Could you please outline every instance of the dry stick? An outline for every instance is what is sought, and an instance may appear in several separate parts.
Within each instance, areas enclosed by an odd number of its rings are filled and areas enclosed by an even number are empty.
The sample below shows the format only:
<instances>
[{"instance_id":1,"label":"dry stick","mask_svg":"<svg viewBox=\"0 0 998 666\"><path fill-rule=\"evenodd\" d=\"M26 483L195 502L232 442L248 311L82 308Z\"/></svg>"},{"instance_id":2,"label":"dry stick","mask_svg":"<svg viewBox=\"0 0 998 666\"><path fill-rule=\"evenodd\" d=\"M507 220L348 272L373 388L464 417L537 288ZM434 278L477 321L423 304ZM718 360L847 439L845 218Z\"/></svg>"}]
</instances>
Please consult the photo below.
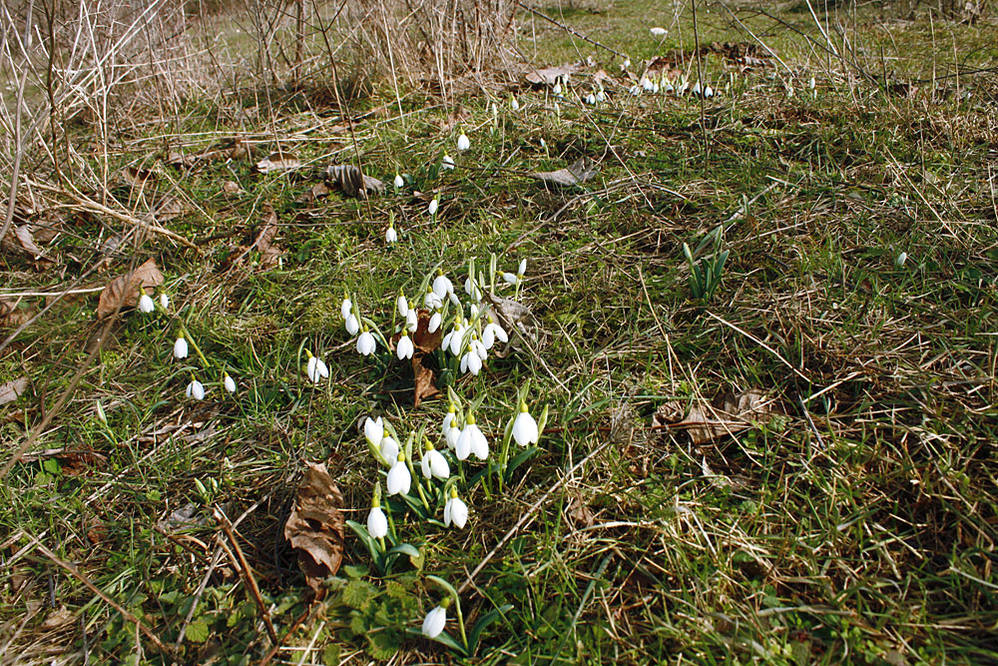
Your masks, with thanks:
<instances>
[{"instance_id":1,"label":"dry stick","mask_svg":"<svg viewBox=\"0 0 998 666\"><path fill-rule=\"evenodd\" d=\"M100 589L93 583L73 565L61 559L31 535L26 535L39 551L54 563L75 577L119 613L128 621L134 623L139 630L165 655L172 658L175 653L167 646L147 627L142 623L140 619L127 610Z\"/></svg>"},{"instance_id":2,"label":"dry stick","mask_svg":"<svg viewBox=\"0 0 998 666\"><path fill-rule=\"evenodd\" d=\"M473 582L474 578L510 539L518 532L521 527L525 526L551 494L561 487L567 480L571 478L575 471L608 446L611 440L607 438L600 445L572 467L523 514L517 522L500 540L497 544L483 559L467 577L465 581L458 590L459 594L464 592Z\"/></svg>"},{"instance_id":3,"label":"dry stick","mask_svg":"<svg viewBox=\"0 0 998 666\"><path fill-rule=\"evenodd\" d=\"M737 326L716 315L706 310L706 314L725 325L742 334L768 351L789 368L802 379L810 384L812 381L774 349L763 341Z\"/></svg>"},{"instance_id":4,"label":"dry stick","mask_svg":"<svg viewBox=\"0 0 998 666\"><path fill-rule=\"evenodd\" d=\"M514 4L527 11L545 20L591 44L610 52L619 57L626 58L626 55L618 51L580 33L571 27L561 23L541 12L529 6L524 4L519 0L515 0Z\"/></svg>"},{"instance_id":5,"label":"dry stick","mask_svg":"<svg viewBox=\"0 0 998 666\"><path fill-rule=\"evenodd\" d=\"M705 121L705 83L703 79L702 58L702 54L700 48L697 13L696 0L690 0L693 14L693 26L698 74L698 81L700 88L699 100L700 112L699 117L704 146L704 170L707 171L709 155L709 144Z\"/></svg>"},{"instance_id":6,"label":"dry stick","mask_svg":"<svg viewBox=\"0 0 998 666\"><path fill-rule=\"evenodd\" d=\"M28 66L24 67L16 98L17 107L15 112L14 141L15 152L9 192L9 197L5 219L3 225L0 229L0 242L5 238L12 224L13 220L21 159L24 151L23 140L21 129L21 119L24 93L28 71ZM25 27L26 38L25 42L30 39L32 8L34 4L32 0L28 6ZM25 51L24 56L27 62L27 52Z\"/></svg>"},{"instance_id":7,"label":"dry stick","mask_svg":"<svg viewBox=\"0 0 998 666\"><path fill-rule=\"evenodd\" d=\"M217 505L214 509L215 518L220 521L221 525L232 545L250 591L263 619L272 643L277 644L278 638L268 610L262 599L260 591L247 561L238 543L230 522L221 509Z\"/></svg>"}]
</instances>

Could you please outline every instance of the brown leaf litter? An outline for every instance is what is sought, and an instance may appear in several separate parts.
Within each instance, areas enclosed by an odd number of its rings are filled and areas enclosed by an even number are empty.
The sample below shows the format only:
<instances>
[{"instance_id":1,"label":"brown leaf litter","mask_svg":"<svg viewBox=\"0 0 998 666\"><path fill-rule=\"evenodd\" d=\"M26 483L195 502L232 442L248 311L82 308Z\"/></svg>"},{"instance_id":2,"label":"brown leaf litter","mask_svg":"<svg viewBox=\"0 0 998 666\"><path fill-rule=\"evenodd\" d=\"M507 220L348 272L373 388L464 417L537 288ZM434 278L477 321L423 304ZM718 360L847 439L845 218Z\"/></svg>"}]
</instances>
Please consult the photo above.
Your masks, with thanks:
<instances>
[{"instance_id":1,"label":"brown leaf litter","mask_svg":"<svg viewBox=\"0 0 998 666\"><path fill-rule=\"evenodd\" d=\"M736 394L727 391L719 395L709 404L702 402L693 402L684 418L682 402L670 401L661 405L653 416L652 423L657 428L683 430L687 432L693 444L701 445L727 435L732 435L750 428L757 423L767 421L769 417L780 412L778 400L770 397L762 389L752 389Z\"/></svg>"},{"instance_id":2,"label":"brown leaf litter","mask_svg":"<svg viewBox=\"0 0 998 666\"><path fill-rule=\"evenodd\" d=\"M29 381L27 377L22 377L0 384L0 406L15 400L27 390Z\"/></svg>"},{"instance_id":3,"label":"brown leaf litter","mask_svg":"<svg viewBox=\"0 0 998 666\"><path fill-rule=\"evenodd\" d=\"M298 554L300 568L311 588L319 593L324 579L337 573L343 561L345 520L341 512L343 497L323 463L314 464L306 462L307 467L302 481L299 487L292 511L285 525L284 535Z\"/></svg>"},{"instance_id":4,"label":"brown leaf litter","mask_svg":"<svg viewBox=\"0 0 998 666\"><path fill-rule=\"evenodd\" d=\"M290 153L282 152L275 152L260 161L254 166L258 172L263 174L287 172L301 168L302 164L300 160Z\"/></svg>"},{"instance_id":5,"label":"brown leaf litter","mask_svg":"<svg viewBox=\"0 0 998 666\"><path fill-rule=\"evenodd\" d=\"M423 399L435 396L440 392L434 383L435 371L425 363L427 356L440 347L443 332L440 326L433 334L428 331L431 312L422 309L418 311L417 328L412 334L414 352L410 361L414 377L414 408L417 408ZM390 342L394 347L401 337L401 332L392 337Z\"/></svg>"},{"instance_id":6,"label":"brown leaf litter","mask_svg":"<svg viewBox=\"0 0 998 666\"><path fill-rule=\"evenodd\" d=\"M130 273L120 276L109 282L100 295L96 315L101 320L122 308L137 306L140 296L140 287L150 292L163 283L164 279L156 264L154 259L149 259Z\"/></svg>"},{"instance_id":7,"label":"brown leaf litter","mask_svg":"<svg viewBox=\"0 0 998 666\"><path fill-rule=\"evenodd\" d=\"M326 179L335 187L342 191L344 195L352 197L366 197L372 194L381 194L386 190L383 182L376 178L363 174L360 168L354 165L330 165L325 172Z\"/></svg>"},{"instance_id":8,"label":"brown leaf litter","mask_svg":"<svg viewBox=\"0 0 998 666\"><path fill-rule=\"evenodd\" d=\"M587 181L594 177L598 172L595 163L587 157L583 156L567 167L549 172L530 172L531 177L542 182L546 185L551 185L561 187L571 187Z\"/></svg>"}]
</instances>

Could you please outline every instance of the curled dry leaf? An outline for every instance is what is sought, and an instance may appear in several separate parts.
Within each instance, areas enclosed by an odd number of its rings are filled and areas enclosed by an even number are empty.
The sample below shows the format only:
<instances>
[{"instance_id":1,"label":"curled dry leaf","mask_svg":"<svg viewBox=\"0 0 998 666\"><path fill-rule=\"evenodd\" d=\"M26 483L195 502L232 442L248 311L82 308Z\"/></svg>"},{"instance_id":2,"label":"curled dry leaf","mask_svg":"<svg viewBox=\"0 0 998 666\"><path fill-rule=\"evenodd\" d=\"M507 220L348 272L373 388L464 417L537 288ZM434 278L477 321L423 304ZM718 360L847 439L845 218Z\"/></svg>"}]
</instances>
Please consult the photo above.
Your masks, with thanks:
<instances>
[{"instance_id":1,"label":"curled dry leaf","mask_svg":"<svg viewBox=\"0 0 998 666\"><path fill-rule=\"evenodd\" d=\"M341 190L346 196L357 197L365 197L372 193L381 194L386 190L383 182L376 178L363 174L357 166L351 165L330 165L325 172L325 176L333 185Z\"/></svg>"},{"instance_id":2,"label":"curled dry leaf","mask_svg":"<svg viewBox=\"0 0 998 666\"><path fill-rule=\"evenodd\" d=\"M28 384L28 377L20 377L20 378L0 384L0 406L15 400L26 391Z\"/></svg>"},{"instance_id":3,"label":"curled dry leaf","mask_svg":"<svg viewBox=\"0 0 998 666\"><path fill-rule=\"evenodd\" d=\"M581 64L574 63L572 64L565 64L558 66L531 70L526 75L527 82L537 85L554 85L561 77L567 77L576 72L580 71L582 68Z\"/></svg>"},{"instance_id":4,"label":"curled dry leaf","mask_svg":"<svg viewBox=\"0 0 998 666\"><path fill-rule=\"evenodd\" d=\"M778 406L775 399L769 398L765 392L759 389L752 389L736 395L729 393L719 395L711 405L699 402L693 404L684 418L681 404L677 401L670 401L660 406L653 417L653 424L657 427L666 427L685 430L694 444L703 444L728 434L733 434L748 429L755 423L765 420L771 415L778 412Z\"/></svg>"},{"instance_id":5,"label":"curled dry leaf","mask_svg":"<svg viewBox=\"0 0 998 666\"><path fill-rule=\"evenodd\" d=\"M39 629L44 632L52 631L61 628L74 622L76 617L73 613L66 608L62 606L50 612L40 626Z\"/></svg>"},{"instance_id":6,"label":"curled dry leaf","mask_svg":"<svg viewBox=\"0 0 998 666\"><path fill-rule=\"evenodd\" d=\"M324 182L320 182L313 185L309 190L299 197L298 202L310 203L314 202L329 195L332 191L328 185Z\"/></svg>"},{"instance_id":7,"label":"curled dry leaf","mask_svg":"<svg viewBox=\"0 0 998 666\"><path fill-rule=\"evenodd\" d=\"M337 573L342 563L344 550L344 531L345 523L341 510L343 503L342 495L323 464L306 463L307 468L298 490L292 511L285 525L284 535L298 553L299 565L309 586L318 592L324 579Z\"/></svg>"},{"instance_id":8,"label":"curled dry leaf","mask_svg":"<svg viewBox=\"0 0 998 666\"><path fill-rule=\"evenodd\" d=\"M155 220L159 223L163 223L179 217L187 212L187 207L180 198L173 196L166 196L159 204L156 208L154 214Z\"/></svg>"},{"instance_id":9,"label":"curled dry leaf","mask_svg":"<svg viewBox=\"0 0 998 666\"><path fill-rule=\"evenodd\" d=\"M100 295L97 310L97 318L104 318L125 307L133 307L137 305L140 295L139 291L140 287L150 292L157 286L163 283L164 279L154 260L149 259L133 271L124 275L120 276L109 282Z\"/></svg>"},{"instance_id":10,"label":"curled dry leaf","mask_svg":"<svg viewBox=\"0 0 998 666\"><path fill-rule=\"evenodd\" d=\"M278 152L274 152L267 157L259 161L255 167L257 171L264 174L285 172L297 169L302 166L301 162L290 153Z\"/></svg>"},{"instance_id":11,"label":"curled dry leaf","mask_svg":"<svg viewBox=\"0 0 998 666\"><path fill-rule=\"evenodd\" d=\"M119 171L119 178L123 184L134 189L140 189L148 187L154 184L157 179L155 172L151 170L132 166L128 166Z\"/></svg>"},{"instance_id":12,"label":"curled dry leaf","mask_svg":"<svg viewBox=\"0 0 998 666\"><path fill-rule=\"evenodd\" d=\"M439 348L442 338L442 326L433 333L429 333L428 328L431 315L427 310L419 310L417 328L413 335L414 352L411 362L414 375L414 407L418 407L421 401L425 398L431 397L439 393L439 389L434 385L435 372L425 364L426 357Z\"/></svg>"},{"instance_id":13,"label":"curled dry leaf","mask_svg":"<svg viewBox=\"0 0 998 666\"><path fill-rule=\"evenodd\" d=\"M581 157L566 168L550 172L532 172L530 176L548 185L563 187L574 186L589 180L598 173L596 166L588 157Z\"/></svg>"},{"instance_id":14,"label":"curled dry leaf","mask_svg":"<svg viewBox=\"0 0 998 666\"><path fill-rule=\"evenodd\" d=\"M0 247L10 250L30 254L35 259L45 256L43 252L36 244L30 226L26 224L22 225L12 225L9 232L4 237L0 243Z\"/></svg>"},{"instance_id":15,"label":"curled dry leaf","mask_svg":"<svg viewBox=\"0 0 998 666\"><path fill-rule=\"evenodd\" d=\"M261 230L254 241L252 248L260 251L260 258L259 263L262 268L270 268L278 262L278 258L283 254L283 250L272 242L278 233L278 218L276 213L273 208L267 207L266 211L267 215L266 219Z\"/></svg>"},{"instance_id":16,"label":"curled dry leaf","mask_svg":"<svg viewBox=\"0 0 998 666\"><path fill-rule=\"evenodd\" d=\"M30 310L19 308L18 305L19 301L13 301L0 297L0 327L17 327L28 321L33 316Z\"/></svg>"}]
</instances>

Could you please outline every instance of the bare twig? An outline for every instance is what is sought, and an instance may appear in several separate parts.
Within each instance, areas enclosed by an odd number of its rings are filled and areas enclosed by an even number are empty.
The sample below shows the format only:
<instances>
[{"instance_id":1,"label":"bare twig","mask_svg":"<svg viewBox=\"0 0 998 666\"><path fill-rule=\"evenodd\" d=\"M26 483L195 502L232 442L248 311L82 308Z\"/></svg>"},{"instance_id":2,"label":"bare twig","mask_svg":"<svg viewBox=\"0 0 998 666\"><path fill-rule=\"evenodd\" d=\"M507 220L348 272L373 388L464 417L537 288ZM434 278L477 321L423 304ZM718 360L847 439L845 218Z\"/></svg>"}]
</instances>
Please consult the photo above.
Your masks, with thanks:
<instances>
[{"instance_id":1,"label":"bare twig","mask_svg":"<svg viewBox=\"0 0 998 666\"><path fill-rule=\"evenodd\" d=\"M273 644L278 644L278 638L270 616L270 612L263 600L258 586L247 561L238 543L230 522L221 509L217 505L214 509L214 515L221 525L232 546L241 568L247 585L258 608Z\"/></svg>"}]
</instances>

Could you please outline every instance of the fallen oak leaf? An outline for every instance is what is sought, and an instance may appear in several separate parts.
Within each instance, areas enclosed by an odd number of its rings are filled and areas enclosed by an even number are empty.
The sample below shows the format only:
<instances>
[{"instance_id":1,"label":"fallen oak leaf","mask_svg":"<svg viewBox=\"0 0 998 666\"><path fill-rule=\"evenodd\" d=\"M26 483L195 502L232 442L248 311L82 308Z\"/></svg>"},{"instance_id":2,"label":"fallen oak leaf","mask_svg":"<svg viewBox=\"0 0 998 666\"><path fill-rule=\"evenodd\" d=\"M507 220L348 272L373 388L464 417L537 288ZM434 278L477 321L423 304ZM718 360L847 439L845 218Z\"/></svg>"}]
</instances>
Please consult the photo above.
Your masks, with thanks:
<instances>
[{"instance_id":1,"label":"fallen oak leaf","mask_svg":"<svg viewBox=\"0 0 998 666\"><path fill-rule=\"evenodd\" d=\"M341 510L343 498L323 463L314 464L306 462L307 467L296 496L293 508L285 526L284 535L298 554L299 566L309 586L318 593L324 579L337 573L342 563L345 544L344 535L345 522Z\"/></svg>"},{"instance_id":2,"label":"fallen oak leaf","mask_svg":"<svg viewBox=\"0 0 998 666\"><path fill-rule=\"evenodd\" d=\"M551 172L531 172L531 177L548 185L554 185L560 187L570 187L588 181L598 173L594 163L586 157L581 157L566 168L559 169Z\"/></svg>"},{"instance_id":3,"label":"fallen oak leaf","mask_svg":"<svg viewBox=\"0 0 998 666\"><path fill-rule=\"evenodd\" d=\"M301 161L289 153L275 152L260 161L255 165L256 170L262 174L286 172L300 168L302 165Z\"/></svg>"},{"instance_id":4,"label":"fallen oak leaf","mask_svg":"<svg viewBox=\"0 0 998 666\"><path fill-rule=\"evenodd\" d=\"M100 294L99 301L96 313L98 318L102 319L125 307L133 307L137 305L140 297L139 289L152 290L163 283L164 278L153 259L149 259L136 269L109 282Z\"/></svg>"},{"instance_id":5,"label":"fallen oak leaf","mask_svg":"<svg viewBox=\"0 0 998 666\"><path fill-rule=\"evenodd\" d=\"M756 423L779 411L775 399L770 399L765 392L759 389L751 389L736 395L729 393L718 396L711 405L699 402L693 404L684 418L677 420L682 411L675 402L669 402L662 405L653 417L653 424L658 427L665 426L674 429L684 429L689 435L692 442L697 445L703 444L726 435L732 435L752 427Z\"/></svg>"},{"instance_id":6,"label":"fallen oak leaf","mask_svg":"<svg viewBox=\"0 0 998 666\"><path fill-rule=\"evenodd\" d=\"M28 377L20 377L20 378L0 384L0 406L15 400L26 391L28 384Z\"/></svg>"}]
</instances>

